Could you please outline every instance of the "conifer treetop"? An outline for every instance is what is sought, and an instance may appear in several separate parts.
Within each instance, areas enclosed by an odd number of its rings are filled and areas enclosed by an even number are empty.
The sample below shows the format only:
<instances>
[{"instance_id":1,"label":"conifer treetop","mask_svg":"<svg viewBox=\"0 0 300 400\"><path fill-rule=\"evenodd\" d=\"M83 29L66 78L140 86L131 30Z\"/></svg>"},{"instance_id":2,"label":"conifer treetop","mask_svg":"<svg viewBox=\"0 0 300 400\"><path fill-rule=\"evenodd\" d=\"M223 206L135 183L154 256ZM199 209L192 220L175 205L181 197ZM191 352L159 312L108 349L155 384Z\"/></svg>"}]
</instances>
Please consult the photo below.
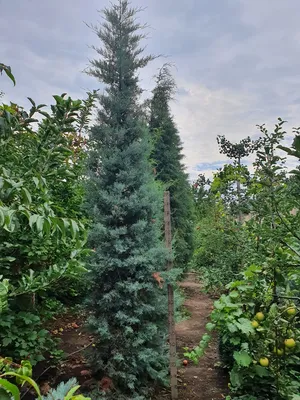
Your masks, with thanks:
<instances>
[{"instance_id":1,"label":"conifer treetop","mask_svg":"<svg viewBox=\"0 0 300 400\"><path fill-rule=\"evenodd\" d=\"M124 127L128 127L133 119L141 119L141 111L138 103L142 90L139 85L139 78L138 74L139 70L147 65L155 57L151 55L143 55L144 48L140 43L147 36L142 32L147 26L138 22L136 16L141 10L140 8L132 8L127 0L119 0L118 2L103 10L102 15L104 20L101 26L90 25L90 27L97 35L101 42L101 47L93 46L93 49L98 53L99 57L90 61L91 66L86 72L90 75L95 77L106 86L103 94L98 96L101 107L98 112L98 123L103 127L107 126L114 129ZM96 140L100 140L101 135L97 135ZM135 139L134 133L131 139ZM129 135L126 140L130 140Z\"/></svg>"},{"instance_id":2,"label":"conifer treetop","mask_svg":"<svg viewBox=\"0 0 300 400\"><path fill-rule=\"evenodd\" d=\"M92 30L97 34L102 43L102 47L98 48L94 46L91 47L100 55L100 59L91 60L91 66L87 72L112 88L119 91L129 86L135 85L138 90L138 77L136 73L137 70L146 66L155 57L151 55L142 56L145 48L140 46L140 42L146 38L146 34L138 33L148 26L138 23L135 15L142 9L130 7L128 0L119 0L117 3L112 5L111 8L105 8L102 12L104 20L102 26L89 25Z\"/></svg>"},{"instance_id":3,"label":"conifer treetop","mask_svg":"<svg viewBox=\"0 0 300 400\"><path fill-rule=\"evenodd\" d=\"M165 101L165 103L168 107L170 101L173 100L173 97L177 88L177 86L175 80L170 71L170 69L171 65L167 63L160 68L158 73L156 77L156 86L153 91L153 95L156 96L162 96Z\"/></svg>"}]
</instances>

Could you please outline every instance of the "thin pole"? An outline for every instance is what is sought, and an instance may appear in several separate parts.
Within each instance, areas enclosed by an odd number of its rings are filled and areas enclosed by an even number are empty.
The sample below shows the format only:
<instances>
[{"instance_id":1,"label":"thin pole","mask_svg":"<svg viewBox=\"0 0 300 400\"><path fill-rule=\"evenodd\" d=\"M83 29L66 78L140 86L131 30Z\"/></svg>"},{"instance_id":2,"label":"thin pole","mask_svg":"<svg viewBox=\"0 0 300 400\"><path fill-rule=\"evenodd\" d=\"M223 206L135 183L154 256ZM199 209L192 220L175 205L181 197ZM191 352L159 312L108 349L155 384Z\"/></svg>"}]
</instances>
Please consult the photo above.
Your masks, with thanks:
<instances>
[{"instance_id":1,"label":"thin pole","mask_svg":"<svg viewBox=\"0 0 300 400\"><path fill-rule=\"evenodd\" d=\"M176 362L177 358L176 343L175 322L174 307L174 291L172 285L168 283L168 314L169 336L170 362L170 377L171 395L173 400L178 399L177 376L177 367ZM170 201L170 194L167 190L164 194L164 213L165 235L165 243L171 254L172 248L171 218ZM167 262L167 270L171 270L173 266L173 263L170 256L170 258Z\"/></svg>"}]
</instances>

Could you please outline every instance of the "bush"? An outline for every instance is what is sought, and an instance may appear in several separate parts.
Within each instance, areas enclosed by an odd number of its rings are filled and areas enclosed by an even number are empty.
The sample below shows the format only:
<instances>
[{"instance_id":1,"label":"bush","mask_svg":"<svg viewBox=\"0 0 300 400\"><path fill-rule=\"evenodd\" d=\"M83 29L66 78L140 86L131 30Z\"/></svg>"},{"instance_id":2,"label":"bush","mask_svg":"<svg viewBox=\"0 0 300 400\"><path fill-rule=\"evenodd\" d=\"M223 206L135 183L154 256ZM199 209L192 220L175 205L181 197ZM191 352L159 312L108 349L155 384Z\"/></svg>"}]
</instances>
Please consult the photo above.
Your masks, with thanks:
<instances>
[{"instance_id":1,"label":"bush","mask_svg":"<svg viewBox=\"0 0 300 400\"><path fill-rule=\"evenodd\" d=\"M227 284L231 281L236 279L244 264L247 254L250 250L247 246L247 235L243 227L241 227L231 218L225 214L220 216L218 211L212 209L209 215L199 220L196 225L195 240L195 250L191 265L194 270L198 271L204 284L205 288L212 292L219 292Z\"/></svg>"},{"instance_id":2,"label":"bush","mask_svg":"<svg viewBox=\"0 0 300 400\"><path fill-rule=\"evenodd\" d=\"M222 295L220 299L214 303L215 309L211 315L211 320L219 332L221 353L230 371L231 388L232 392L241 395L249 394L256 396L258 400L267 399L274 399L276 395L278 399L289 399L300 390L299 372L300 354L300 344L296 339L300 337L299 312L293 305L290 315L291 301L282 299L277 304L273 299L273 290L270 284L272 279L268 274L268 267L260 268L253 265L246 270L243 275L243 280L233 282L228 285L229 295ZM267 359L267 364L261 364L263 359ZM286 339L293 339L287 343Z\"/></svg>"},{"instance_id":3,"label":"bush","mask_svg":"<svg viewBox=\"0 0 300 400\"><path fill-rule=\"evenodd\" d=\"M53 352L57 355L56 349L57 341L51 338L48 331L43 328L42 323L39 316L33 313L21 311L17 312L5 312L1 314L0 325L0 342L1 352L10 356L17 360L26 359L30 361L33 366L39 361L43 360L45 353L50 354Z\"/></svg>"},{"instance_id":4,"label":"bush","mask_svg":"<svg viewBox=\"0 0 300 400\"><path fill-rule=\"evenodd\" d=\"M51 115L45 112L42 105L37 105L30 99L32 106L28 112L14 104L0 106L0 291L0 307L1 319L0 345L7 355L21 358L27 355L34 363L43 358L44 351L52 349L54 343L48 336L48 332L41 329L41 325L37 294L46 293L50 286L67 277L76 277L84 271L83 260L87 252L84 248L86 237L86 218L81 210L83 191L80 179L83 172L84 148L84 140L78 133L87 119L81 117L81 113L87 111L87 104L83 105L80 100L75 101L62 95L54 97L57 103L51 106ZM33 123L38 122L34 117L38 114L44 117L35 129ZM65 197L66 189L70 195Z\"/></svg>"}]
</instances>

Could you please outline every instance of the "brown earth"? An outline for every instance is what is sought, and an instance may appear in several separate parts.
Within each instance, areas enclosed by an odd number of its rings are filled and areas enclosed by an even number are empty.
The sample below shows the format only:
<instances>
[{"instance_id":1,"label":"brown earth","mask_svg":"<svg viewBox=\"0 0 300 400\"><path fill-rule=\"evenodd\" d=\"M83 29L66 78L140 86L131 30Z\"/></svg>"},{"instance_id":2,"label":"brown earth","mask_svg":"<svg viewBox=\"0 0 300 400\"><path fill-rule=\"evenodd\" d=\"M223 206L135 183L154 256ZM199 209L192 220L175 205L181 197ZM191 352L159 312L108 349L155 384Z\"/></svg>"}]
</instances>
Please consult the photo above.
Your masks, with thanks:
<instances>
[{"instance_id":1,"label":"brown earth","mask_svg":"<svg viewBox=\"0 0 300 400\"><path fill-rule=\"evenodd\" d=\"M51 322L51 332L53 336L61 339L59 347L64 353L62 360L58 363L54 363L51 358L39 363L33 370L33 377L39 385L43 396L49 391L50 387L56 387L61 381L65 382L75 376L82 388L94 386L97 383L91 378L91 374L84 358L84 350L93 345L93 339L84 328L86 315L80 315L65 314ZM33 400L36 398L34 390L28 390L24 389L22 395L22 400Z\"/></svg>"},{"instance_id":2,"label":"brown earth","mask_svg":"<svg viewBox=\"0 0 300 400\"><path fill-rule=\"evenodd\" d=\"M198 365L195 365L190 361L186 367L181 366L178 372L178 400L215 400L224 399L228 391L228 380L224 370L215 365L219 360L217 338L214 337L209 346L205 355L200 360ZM176 325L177 349L179 359L183 361L184 359L183 353L185 352L184 347L188 347L191 349L198 345L200 340L205 331L205 326L209 320L209 315L213 307L213 302L209 296L201 292L201 284L198 282L195 274L189 273L184 281L179 284L184 291L186 299L184 305L190 315L190 318L181 322ZM171 398L170 393L166 392L160 395L156 400L166 400Z\"/></svg>"},{"instance_id":3,"label":"brown earth","mask_svg":"<svg viewBox=\"0 0 300 400\"><path fill-rule=\"evenodd\" d=\"M42 391L45 395L50 387L55 387L60 381L66 381L72 377L76 377L83 388L90 388L100 384L91 375L83 355L85 349L93 344L93 338L85 331L84 326L86 315L70 315L66 314L56 319L51 325L52 334L61 338L61 348L65 353L64 359L57 365L53 365L50 359L39 364L34 370L34 377L40 385ZM225 399L228 385L227 376L223 370L215 365L219 360L217 341L215 336L209 346L204 357L200 359L199 365L195 365L190 361L186 367L182 365L178 371L178 400L218 400ZM177 347L178 358L181 363L184 359L184 347L193 348L198 345L205 330L205 326L213 306L213 300L201 291L201 284L197 281L196 274L189 273L184 281L179 284L184 292L185 298L184 306L190 316L189 318L180 322L176 325ZM162 390L154 400L170 400L171 396L169 390ZM31 400L35 399L34 393L28 390L24 397L24 389L22 400Z\"/></svg>"}]
</instances>

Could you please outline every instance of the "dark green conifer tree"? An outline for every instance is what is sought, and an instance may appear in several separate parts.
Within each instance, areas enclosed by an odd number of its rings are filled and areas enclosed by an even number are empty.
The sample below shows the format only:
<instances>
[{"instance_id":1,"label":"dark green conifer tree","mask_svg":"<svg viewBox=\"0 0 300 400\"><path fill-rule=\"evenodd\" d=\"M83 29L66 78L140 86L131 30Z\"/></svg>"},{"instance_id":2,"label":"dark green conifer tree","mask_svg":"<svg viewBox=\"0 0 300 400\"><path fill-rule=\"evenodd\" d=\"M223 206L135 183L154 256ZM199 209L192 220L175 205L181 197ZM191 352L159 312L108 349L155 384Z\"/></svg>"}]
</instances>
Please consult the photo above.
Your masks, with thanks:
<instances>
[{"instance_id":1,"label":"dark green conifer tree","mask_svg":"<svg viewBox=\"0 0 300 400\"><path fill-rule=\"evenodd\" d=\"M154 143L154 149L152 153L152 157L156 165L157 179L163 182L170 192L170 198L172 217L172 228L175 241L174 249L175 255L175 266L181 268L185 269L192 255L193 249L193 203L191 190L182 160L182 145L179 133L170 110L170 103L173 97L176 87L175 82L170 72L168 65L164 65L159 72L156 82L156 86L153 91L153 96L151 101L150 124L150 129Z\"/></svg>"},{"instance_id":2,"label":"dark green conifer tree","mask_svg":"<svg viewBox=\"0 0 300 400\"><path fill-rule=\"evenodd\" d=\"M96 340L96 346L91 349L91 362L96 372L103 378L107 377L106 383L111 381L114 388L113 398L142 399L147 392L150 381L164 381L167 373L166 339L167 325L167 313L166 292L153 277L153 273L164 271L167 252L160 238L161 213L163 196L161 189L155 181L149 161L151 146L150 134L140 110L138 102L141 91L138 80L138 69L145 67L153 57L144 55L140 43L144 36L140 30L142 26L136 22L136 9L130 8L127 0L119 0L116 5L103 11L104 21L101 27L92 27L102 42L102 48L95 48L100 57L92 61L89 73L105 85L105 93L99 97L100 104L97 121L91 132L90 142L91 148L89 164L88 205L93 223L89 238L90 246L95 250L90 262L92 281L92 288L88 301L89 306L93 314L89 321L89 326Z\"/></svg>"}]
</instances>

